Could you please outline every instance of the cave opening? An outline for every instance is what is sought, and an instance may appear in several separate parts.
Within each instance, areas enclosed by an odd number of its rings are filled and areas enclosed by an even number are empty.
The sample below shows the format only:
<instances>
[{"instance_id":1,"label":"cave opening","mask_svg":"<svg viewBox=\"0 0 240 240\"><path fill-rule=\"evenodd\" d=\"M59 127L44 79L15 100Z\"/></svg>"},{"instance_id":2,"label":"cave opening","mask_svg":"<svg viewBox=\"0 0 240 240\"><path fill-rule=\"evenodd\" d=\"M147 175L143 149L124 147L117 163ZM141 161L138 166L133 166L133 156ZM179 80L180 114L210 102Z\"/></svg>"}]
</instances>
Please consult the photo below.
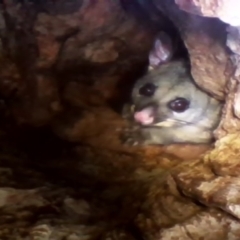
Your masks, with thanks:
<instances>
[{"instance_id":1,"label":"cave opening","mask_svg":"<svg viewBox=\"0 0 240 240\"><path fill-rule=\"evenodd\" d=\"M71 60L66 62L63 68L61 57L47 72L44 70L37 71L46 75L52 75L57 79L59 92L63 107L66 112L57 114L49 123L35 126L25 120L21 124L21 118L16 117L14 104L18 101L17 89L8 89L3 83L2 90L2 116L5 116L1 119L4 141L3 152L9 151L13 151L20 155L24 155L27 161L33 166L39 166L38 163L51 162L51 159L63 158L72 156L80 158L73 153L75 148L79 145L85 145L84 138L81 137L75 141L75 139L69 141L65 136L61 137L61 132L56 134L56 130L52 126L61 118L61 125L65 124L72 126L77 118L84 118L84 110L89 106L90 108L95 107L101 109L101 104L106 104L107 107L117 113L121 120L121 112L125 103L129 101L132 88L137 79L146 74L147 69L149 62L148 55L156 37L160 30L167 33L173 41L175 47L174 52L173 60L181 58L187 59L189 58L187 50L176 27L169 18L156 9L151 2L143 2L137 1L130 3L125 1L121 1L121 5L128 17L132 16L138 25L142 25L147 28L147 33L150 40L146 48L138 59L132 56L136 53L130 49L128 52L124 50L115 62L111 63L101 64L82 60L77 63ZM68 100L72 96L63 97L69 87L69 94L78 94L70 91L76 86L81 94L86 90L86 95L83 94L83 98L82 103L78 104ZM110 90L106 89L106 91L111 91L105 100L103 100L101 88L95 91L95 87L102 80L104 89L110 86ZM116 73L120 75L119 79L114 83L115 79L108 80L109 76L109 71L111 75ZM99 40L104 43L105 37L101 35L99 39L92 39L87 44L95 43ZM133 57L132 63L125 67L127 60L129 56ZM122 40L118 37L117 42L121 47ZM71 35L66 35L66 39ZM11 93L3 92L7 90ZM106 81L104 78L106 74ZM111 80L114 85L112 86Z\"/></svg>"},{"instance_id":2,"label":"cave opening","mask_svg":"<svg viewBox=\"0 0 240 240\"><path fill-rule=\"evenodd\" d=\"M1 63L0 74L0 157L0 224L5 230L0 232L0 239L76 240L80 239L95 240L112 239L116 240L169 239L189 239L196 236L202 239L226 239L223 231L233 224L231 231L239 225L230 215L232 210L228 205L236 191L237 180L238 170L232 159L239 159L232 154L238 153L238 145L231 144L231 154L221 154L226 147L219 139L235 121L230 121L217 131L218 144L176 144L160 146L125 146L121 140L121 132L129 125L121 115L124 104L130 101L131 92L135 83L147 73L149 64L149 55L160 31L166 33L173 42L174 50L173 60L182 58L191 63L191 74L199 87L219 100L224 100L227 90L227 106L224 110L225 118L233 119L229 113L237 86L226 80L233 68L228 69L229 52L226 48L226 24L217 19L200 16L195 5L193 15L186 11L184 3L192 1L156 0L145 1L141 0L101 0L97 1L83 0L42 1L1 1L0 6L0 59ZM235 191L228 190L232 185ZM230 164L222 167L223 162Z\"/></svg>"}]
</instances>

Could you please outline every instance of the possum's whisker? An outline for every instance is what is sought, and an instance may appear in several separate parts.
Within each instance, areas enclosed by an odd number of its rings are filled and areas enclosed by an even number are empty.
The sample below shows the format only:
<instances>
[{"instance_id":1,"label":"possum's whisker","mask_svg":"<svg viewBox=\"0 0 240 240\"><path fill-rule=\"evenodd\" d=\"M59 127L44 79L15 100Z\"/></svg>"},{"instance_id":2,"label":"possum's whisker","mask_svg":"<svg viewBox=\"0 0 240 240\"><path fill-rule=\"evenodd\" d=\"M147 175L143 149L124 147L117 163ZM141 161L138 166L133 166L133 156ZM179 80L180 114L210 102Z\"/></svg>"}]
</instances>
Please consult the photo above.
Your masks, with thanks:
<instances>
[{"instance_id":1,"label":"possum's whisker","mask_svg":"<svg viewBox=\"0 0 240 240\"><path fill-rule=\"evenodd\" d=\"M171 119L157 119L156 123L153 125L161 125L162 122L162 124L164 123L168 124L167 123L171 124L170 123L174 124L178 124L176 123L181 124L192 124L192 122L184 121L186 120Z\"/></svg>"}]
</instances>

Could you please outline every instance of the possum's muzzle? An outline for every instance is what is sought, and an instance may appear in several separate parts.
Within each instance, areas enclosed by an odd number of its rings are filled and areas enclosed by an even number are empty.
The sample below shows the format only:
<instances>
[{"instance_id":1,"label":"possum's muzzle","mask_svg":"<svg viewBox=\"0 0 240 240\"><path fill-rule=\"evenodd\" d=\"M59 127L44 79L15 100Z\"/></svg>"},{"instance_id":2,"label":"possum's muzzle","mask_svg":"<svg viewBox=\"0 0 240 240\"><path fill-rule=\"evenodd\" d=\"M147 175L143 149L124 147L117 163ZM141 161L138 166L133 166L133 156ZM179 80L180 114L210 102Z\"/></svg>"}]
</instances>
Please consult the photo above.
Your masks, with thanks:
<instances>
[{"instance_id":1,"label":"possum's muzzle","mask_svg":"<svg viewBox=\"0 0 240 240\"><path fill-rule=\"evenodd\" d=\"M173 119L168 119L170 118L166 119L161 121L159 121L153 124L153 126L158 127L173 127L178 126L183 124L179 124L179 122Z\"/></svg>"},{"instance_id":2,"label":"possum's muzzle","mask_svg":"<svg viewBox=\"0 0 240 240\"><path fill-rule=\"evenodd\" d=\"M149 105L138 107L140 106L132 105L131 110L135 121L140 124L146 126L160 126L161 124L166 125L168 125L167 124L161 121L159 122L157 115L157 106L154 104L147 104Z\"/></svg>"},{"instance_id":3,"label":"possum's muzzle","mask_svg":"<svg viewBox=\"0 0 240 240\"><path fill-rule=\"evenodd\" d=\"M175 119L165 118L159 118L159 116L157 116L157 106L154 104L148 104L147 106L139 108L134 105L131 106L131 111L133 115L135 121L140 124L145 126L160 127L171 127L178 126L186 124Z\"/></svg>"},{"instance_id":4,"label":"possum's muzzle","mask_svg":"<svg viewBox=\"0 0 240 240\"><path fill-rule=\"evenodd\" d=\"M138 111L134 112L134 117L135 121L143 125L152 125L155 121L155 116L154 112L155 112L153 107L150 106L145 108L140 111Z\"/></svg>"}]
</instances>

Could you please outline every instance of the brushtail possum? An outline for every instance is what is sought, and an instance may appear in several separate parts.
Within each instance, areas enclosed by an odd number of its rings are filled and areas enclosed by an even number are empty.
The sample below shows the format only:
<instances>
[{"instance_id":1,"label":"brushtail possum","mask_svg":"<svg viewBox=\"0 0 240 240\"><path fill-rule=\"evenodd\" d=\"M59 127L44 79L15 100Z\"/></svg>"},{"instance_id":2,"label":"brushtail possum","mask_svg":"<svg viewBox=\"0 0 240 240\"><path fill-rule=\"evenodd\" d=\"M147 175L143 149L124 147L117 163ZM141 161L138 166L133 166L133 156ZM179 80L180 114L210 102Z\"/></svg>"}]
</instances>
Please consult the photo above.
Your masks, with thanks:
<instances>
[{"instance_id":1,"label":"brushtail possum","mask_svg":"<svg viewBox=\"0 0 240 240\"><path fill-rule=\"evenodd\" d=\"M163 32L159 34L149 55L149 65L148 72L135 83L132 92L132 103L124 107L124 118L132 119L135 124L124 132L124 142L128 144L135 145L141 144L148 145L165 145L175 143L191 143L199 144L210 143L213 139L213 130L219 125L222 104L208 94L203 91L196 85L191 76L189 65L185 60L171 60L173 53L173 48L170 37Z\"/></svg>"}]
</instances>

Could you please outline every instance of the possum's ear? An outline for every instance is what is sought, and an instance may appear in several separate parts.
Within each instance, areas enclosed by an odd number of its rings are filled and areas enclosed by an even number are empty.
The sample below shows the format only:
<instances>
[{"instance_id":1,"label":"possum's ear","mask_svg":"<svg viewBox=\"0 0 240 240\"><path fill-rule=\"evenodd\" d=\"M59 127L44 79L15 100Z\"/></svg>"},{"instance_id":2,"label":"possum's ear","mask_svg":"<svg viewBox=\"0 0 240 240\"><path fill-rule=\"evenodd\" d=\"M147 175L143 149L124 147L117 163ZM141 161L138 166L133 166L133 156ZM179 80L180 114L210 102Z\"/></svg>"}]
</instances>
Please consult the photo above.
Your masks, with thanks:
<instances>
[{"instance_id":1,"label":"possum's ear","mask_svg":"<svg viewBox=\"0 0 240 240\"><path fill-rule=\"evenodd\" d=\"M173 46L171 38L164 32L160 32L157 37L154 43L154 45L149 55L149 68L147 69L151 70L166 62L168 62L171 58L173 54Z\"/></svg>"}]
</instances>

